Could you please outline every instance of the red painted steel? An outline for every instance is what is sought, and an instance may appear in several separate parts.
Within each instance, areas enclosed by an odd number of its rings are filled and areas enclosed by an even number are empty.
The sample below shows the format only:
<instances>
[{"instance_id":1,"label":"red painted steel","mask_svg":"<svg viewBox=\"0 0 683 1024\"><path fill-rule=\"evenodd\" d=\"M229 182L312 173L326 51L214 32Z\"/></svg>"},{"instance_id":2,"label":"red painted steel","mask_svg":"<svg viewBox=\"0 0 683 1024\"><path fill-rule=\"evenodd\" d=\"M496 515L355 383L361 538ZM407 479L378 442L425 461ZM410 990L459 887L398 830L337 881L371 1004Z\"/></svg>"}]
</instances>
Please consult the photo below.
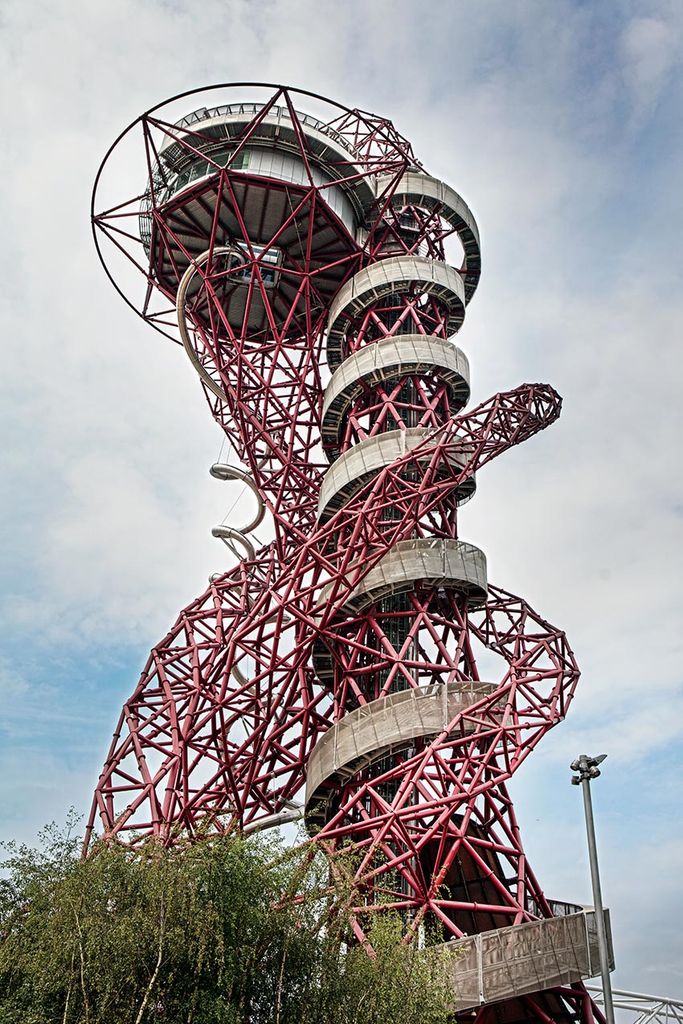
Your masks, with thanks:
<instances>
[{"instance_id":1,"label":"red painted steel","mask_svg":"<svg viewBox=\"0 0 683 1024\"><path fill-rule=\"evenodd\" d=\"M439 375L412 371L360 389L342 426L340 451L388 430L427 427L424 441L369 477L327 521L317 522L317 497L328 464L320 444L325 332L331 301L358 271L395 256L418 255L443 263L456 232L434 208L391 205L405 172L421 170L409 144L387 120L280 87L269 87L262 107L244 107L244 121L220 158L207 151L206 112L179 125L163 104L139 118L116 142L99 173L92 208L97 248L117 289L145 320L177 341L175 303L180 279L196 267L185 310L194 355L212 413L251 475L273 522L275 540L222 576L184 610L170 631L153 649L137 686L124 706L95 794L88 832L134 844L153 834L166 844L202 831L250 826L284 809L303 791L308 756L322 734L349 711L400 688L474 681L500 673L496 687L445 725L441 733L387 752L330 786L316 839L330 854L332 871L352 874L356 934L363 940L371 917L389 906L401 911L408 939L428 923L448 938L553 915L524 853L506 782L548 729L564 717L579 675L565 636L519 598L493 585L482 608L455 590L419 581L398 596L354 610L346 603L354 590L400 540L458 537L455 490L486 463L551 424L560 414L561 400L547 384L520 385L467 412L454 410ZM342 356L404 333L448 338L447 308L417 285L391 292L346 318ZM477 1010L476 1020L602 1020L578 984ZM132 141L144 158L145 191L124 202L115 191L101 200L105 176L119 149ZM271 151L291 156L290 176L249 169L256 143L277 119ZM365 226L354 232L343 210L355 199ZM322 110L317 128L296 110L301 101ZM225 100L226 86L201 96L210 109ZM331 675L316 677L314 652L326 656ZM159 148L173 146L175 185ZM476 286L479 262L468 266L469 295ZM316 132L334 144L321 160ZM139 269L146 285L138 295L130 267ZM333 857L337 849L356 852L352 860ZM381 176L381 193L368 200ZM246 86L232 89L243 100Z\"/></svg>"}]
</instances>

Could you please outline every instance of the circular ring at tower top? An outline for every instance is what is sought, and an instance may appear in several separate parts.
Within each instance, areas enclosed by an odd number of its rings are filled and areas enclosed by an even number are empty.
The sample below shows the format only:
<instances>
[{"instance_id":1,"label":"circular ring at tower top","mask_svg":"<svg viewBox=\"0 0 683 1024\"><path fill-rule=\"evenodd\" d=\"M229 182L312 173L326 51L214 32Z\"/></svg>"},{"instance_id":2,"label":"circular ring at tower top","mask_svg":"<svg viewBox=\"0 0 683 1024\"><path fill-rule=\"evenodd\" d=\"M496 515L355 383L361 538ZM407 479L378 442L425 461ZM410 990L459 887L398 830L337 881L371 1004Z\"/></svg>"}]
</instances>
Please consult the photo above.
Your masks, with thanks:
<instances>
[{"instance_id":1,"label":"circular ring at tower top","mask_svg":"<svg viewBox=\"0 0 683 1024\"><path fill-rule=\"evenodd\" d=\"M437 210L440 216L450 224L458 236L463 247L465 258L464 265L460 272L464 280L465 288L465 301L469 302L477 287L481 272L481 254L479 233L476 221L469 207L458 193L446 183L426 174L411 170L406 173L392 193L391 205L409 205L432 211ZM376 184L377 195L381 197L383 190L391 188L393 179L389 176L379 177Z\"/></svg>"},{"instance_id":2,"label":"circular ring at tower top","mask_svg":"<svg viewBox=\"0 0 683 1024\"><path fill-rule=\"evenodd\" d=\"M455 334L463 323L465 312L465 292L463 280L457 270L445 263L418 256L407 255L380 260L358 272L339 291L331 307L328 321L327 350L328 363L331 369L336 369L344 359L343 344L349 321L375 302L390 294L409 290L414 285L419 285L421 294L429 294L444 303L448 311L448 334Z\"/></svg>"},{"instance_id":3,"label":"circular ring at tower top","mask_svg":"<svg viewBox=\"0 0 683 1024\"><path fill-rule=\"evenodd\" d=\"M419 427L384 432L368 438L350 448L334 462L326 472L322 482L319 498L317 517L319 522L324 522L337 511L374 476L412 450L424 446L424 452L417 452L416 459L420 462L429 462L434 454L433 447L423 445L431 432L430 428ZM441 474L461 471L467 463L468 454L465 450L444 452L445 465L436 469L437 478ZM473 474L460 483L455 490L456 503L460 505L471 498L476 488L475 478Z\"/></svg>"},{"instance_id":4,"label":"circular ring at tower top","mask_svg":"<svg viewBox=\"0 0 683 1024\"><path fill-rule=\"evenodd\" d=\"M450 341L433 336L418 334L405 334L386 338L362 348L348 357L335 371L325 390L321 428L322 442L328 456L332 460L338 457L338 449L346 416L351 405L363 392L364 388L393 381L407 375L420 374L435 376L447 387L453 413L459 412L469 400L469 363L464 353Z\"/></svg>"}]
</instances>

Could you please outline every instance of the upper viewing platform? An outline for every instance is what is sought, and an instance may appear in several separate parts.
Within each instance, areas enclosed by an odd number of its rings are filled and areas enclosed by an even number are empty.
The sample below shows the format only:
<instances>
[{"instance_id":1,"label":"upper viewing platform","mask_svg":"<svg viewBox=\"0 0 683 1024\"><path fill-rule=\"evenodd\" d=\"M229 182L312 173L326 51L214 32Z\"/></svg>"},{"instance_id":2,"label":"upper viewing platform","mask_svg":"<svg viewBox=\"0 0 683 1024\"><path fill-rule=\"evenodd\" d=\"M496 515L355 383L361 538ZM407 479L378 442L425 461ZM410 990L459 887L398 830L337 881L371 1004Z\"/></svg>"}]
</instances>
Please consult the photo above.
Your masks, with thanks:
<instances>
[{"instance_id":1,"label":"upper viewing platform","mask_svg":"<svg viewBox=\"0 0 683 1024\"><path fill-rule=\"evenodd\" d=\"M355 208L355 217L341 216L350 228L364 217L364 210L375 200L375 192L358 162L359 154L344 136L322 121L296 109L296 124L288 108L257 103L234 103L196 110L177 121L165 136L159 148L159 160L153 172L159 187L157 201L162 204L192 183L227 166L236 171L245 171L302 185L310 184L309 169L314 183L322 187L333 182L339 182ZM310 162L308 168L302 156L302 140Z\"/></svg>"},{"instance_id":2,"label":"upper viewing platform","mask_svg":"<svg viewBox=\"0 0 683 1024\"><path fill-rule=\"evenodd\" d=\"M480 272L479 232L470 208L450 185L430 175L420 164L409 141L386 118L300 90L260 83L238 83L185 92L149 109L119 135L99 170L93 196L93 223L98 251L113 283L140 315L157 329L178 341L176 300L182 276L199 266L187 290L187 313L198 331L215 331L224 339L249 336L263 340L274 334L322 338L327 312L343 286L375 263L410 259L438 265L432 276L447 273L462 307L476 290ZM137 287L130 273L132 263L143 276ZM218 319L208 308L217 301L222 309Z\"/></svg>"}]
</instances>

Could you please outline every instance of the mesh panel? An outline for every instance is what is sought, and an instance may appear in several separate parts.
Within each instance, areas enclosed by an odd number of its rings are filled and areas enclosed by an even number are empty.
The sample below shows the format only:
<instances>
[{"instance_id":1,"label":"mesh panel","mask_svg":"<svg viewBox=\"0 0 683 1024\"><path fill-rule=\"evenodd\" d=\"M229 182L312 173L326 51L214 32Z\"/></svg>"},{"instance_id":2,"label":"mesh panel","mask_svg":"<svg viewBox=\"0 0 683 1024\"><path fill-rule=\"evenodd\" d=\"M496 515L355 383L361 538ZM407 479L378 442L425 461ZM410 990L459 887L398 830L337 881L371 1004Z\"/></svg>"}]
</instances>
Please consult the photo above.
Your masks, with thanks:
<instances>
[{"instance_id":1,"label":"mesh panel","mask_svg":"<svg viewBox=\"0 0 683 1024\"><path fill-rule=\"evenodd\" d=\"M541 991L595 976L599 971L599 957L595 911L590 911L493 930L433 948L432 954L442 958L445 976L452 985L457 1009L464 1009ZM611 956L611 938L608 912L604 912Z\"/></svg>"}]
</instances>

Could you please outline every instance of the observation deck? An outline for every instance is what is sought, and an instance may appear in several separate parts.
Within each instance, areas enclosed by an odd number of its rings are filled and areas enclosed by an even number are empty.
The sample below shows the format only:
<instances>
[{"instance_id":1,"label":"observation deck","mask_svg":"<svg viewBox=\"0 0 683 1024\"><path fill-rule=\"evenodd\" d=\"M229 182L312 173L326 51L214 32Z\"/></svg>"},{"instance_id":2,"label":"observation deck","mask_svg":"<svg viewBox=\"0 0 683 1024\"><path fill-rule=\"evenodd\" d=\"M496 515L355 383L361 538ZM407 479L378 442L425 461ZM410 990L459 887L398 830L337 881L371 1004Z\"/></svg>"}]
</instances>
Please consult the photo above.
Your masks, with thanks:
<instances>
[{"instance_id":1,"label":"observation deck","mask_svg":"<svg viewBox=\"0 0 683 1024\"><path fill-rule=\"evenodd\" d=\"M254 119L266 109L266 104L238 103L198 109L174 124L182 141L169 134L160 146L157 172L165 182L167 192L157 198L162 203L194 181L215 171L216 167L229 165L231 169L272 176L310 187L311 176L315 185L322 187L337 182L355 209L355 225L364 222L366 209L374 203L375 192L357 164L358 155L341 134L309 114L296 110L296 127L287 108L272 105L254 126ZM309 163L308 169L301 156L299 129L305 138ZM255 156L259 150L263 159L260 163ZM264 157L269 150L272 156L271 161ZM242 136L250 128L247 142ZM188 151L188 145L198 152Z\"/></svg>"},{"instance_id":2,"label":"observation deck","mask_svg":"<svg viewBox=\"0 0 683 1024\"><path fill-rule=\"evenodd\" d=\"M316 309L323 310L336 292L345 272L344 258L358 252L356 234L375 198L374 190L346 139L323 122L297 111L295 124L287 108L253 103L237 103L196 110L167 129L139 214L140 233L160 288L172 295L189 263L206 250L212 236L217 246L232 245L237 255L222 265L221 297L229 323L238 333L257 333L273 326L262 301L247 292L254 265L259 269L262 287L267 289L276 327L282 325L296 303L303 265L316 274ZM330 260L330 251L337 251L338 259ZM305 301L298 302L303 313Z\"/></svg>"}]
</instances>

